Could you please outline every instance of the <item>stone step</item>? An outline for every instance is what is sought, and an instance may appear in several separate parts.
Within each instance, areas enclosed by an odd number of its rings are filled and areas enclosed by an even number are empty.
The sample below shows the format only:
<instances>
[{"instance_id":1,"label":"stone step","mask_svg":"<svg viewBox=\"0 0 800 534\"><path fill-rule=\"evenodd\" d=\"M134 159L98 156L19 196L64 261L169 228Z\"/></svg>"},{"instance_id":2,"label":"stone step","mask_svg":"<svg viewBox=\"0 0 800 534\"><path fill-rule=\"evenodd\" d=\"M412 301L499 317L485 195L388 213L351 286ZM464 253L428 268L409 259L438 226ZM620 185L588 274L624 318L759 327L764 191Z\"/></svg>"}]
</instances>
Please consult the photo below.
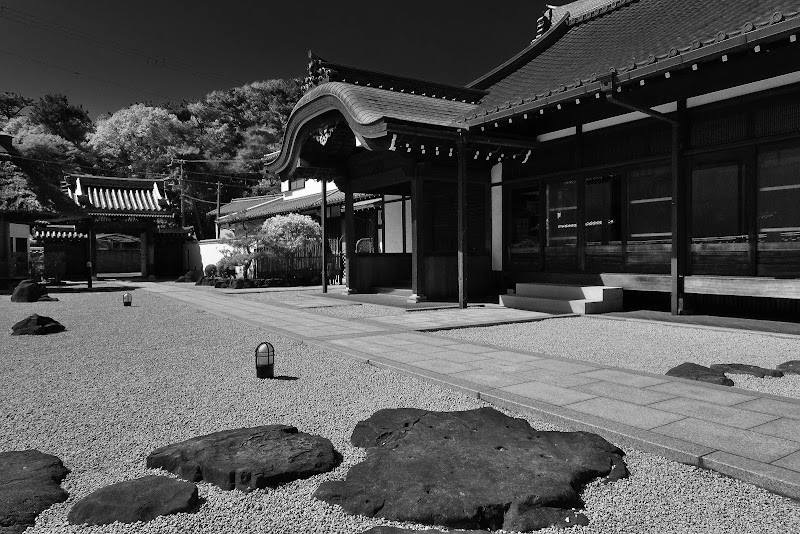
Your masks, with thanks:
<instances>
[{"instance_id":1,"label":"stone step","mask_svg":"<svg viewBox=\"0 0 800 534\"><path fill-rule=\"evenodd\" d=\"M623 291L621 287L603 286L589 286L558 284L517 283L515 295L520 296L551 299L573 300L578 299L603 300L621 300Z\"/></svg>"},{"instance_id":2,"label":"stone step","mask_svg":"<svg viewBox=\"0 0 800 534\"><path fill-rule=\"evenodd\" d=\"M517 295L500 295L500 304L506 307L510 308L547 313L560 314L567 314L571 313L580 314L596 314L622 310L622 300L612 300L608 301L585 299L553 299L521 296Z\"/></svg>"},{"instance_id":3,"label":"stone step","mask_svg":"<svg viewBox=\"0 0 800 534\"><path fill-rule=\"evenodd\" d=\"M396 296L409 297L413 294L413 290L411 288L403 287L372 287L371 289L373 293L379 294L390 295Z\"/></svg>"}]
</instances>

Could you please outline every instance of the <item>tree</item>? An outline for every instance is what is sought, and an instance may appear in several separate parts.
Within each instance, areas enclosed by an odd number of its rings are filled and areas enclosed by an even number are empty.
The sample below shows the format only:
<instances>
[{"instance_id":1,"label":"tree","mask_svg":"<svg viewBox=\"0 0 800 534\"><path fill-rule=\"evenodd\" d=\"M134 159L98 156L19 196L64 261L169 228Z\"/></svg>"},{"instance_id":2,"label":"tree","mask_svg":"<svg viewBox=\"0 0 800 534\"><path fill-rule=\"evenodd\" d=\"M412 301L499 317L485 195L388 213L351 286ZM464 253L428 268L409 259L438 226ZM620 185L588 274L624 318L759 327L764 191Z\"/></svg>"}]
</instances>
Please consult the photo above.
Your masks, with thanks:
<instances>
[{"instance_id":1,"label":"tree","mask_svg":"<svg viewBox=\"0 0 800 534\"><path fill-rule=\"evenodd\" d=\"M18 116L24 108L32 104L34 100L13 92L6 92L8 91L0 93L0 112L8 121Z\"/></svg>"},{"instance_id":2,"label":"tree","mask_svg":"<svg viewBox=\"0 0 800 534\"><path fill-rule=\"evenodd\" d=\"M47 94L32 104L29 116L32 122L46 127L50 133L57 135L73 143L78 144L84 142L87 134L93 130L93 124L86 110L81 106L70 105L66 96L62 94Z\"/></svg>"},{"instance_id":3,"label":"tree","mask_svg":"<svg viewBox=\"0 0 800 534\"><path fill-rule=\"evenodd\" d=\"M90 136L89 144L99 155L107 160L109 165L116 167L127 167L136 172L148 171L153 172L163 171L172 158L182 155L186 155L196 151L186 145L186 126L178 120L176 116L161 108L147 106L143 104L135 104L114 113L109 117L99 119L94 134Z\"/></svg>"},{"instance_id":4,"label":"tree","mask_svg":"<svg viewBox=\"0 0 800 534\"><path fill-rule=\"evenodd\" d=\"M261 240L266 253L281 259L285 270L284 276L297 280L304 278L295 267L295 260L298 253L306 251L310 247L321 243L321 226L309 216L292 213L285 215L280 215L269 218L264 222L261 228ZM311 273L303 273L307 275Z\"/></svg>"},{"instance_id":5,"label":"tree","mask_svg":"<svg viewBox=\"0 0 800 534\"><path fill-rule=\"evenodd\" d=\"M248 279L250 269L252 262L262 257L266 254L265 250L259 246L263 241L262 233L260 228L253 230L245 229L243 234L220 239L220 243L227 245L230 249L222 251L222 259L218 261L217 266L219 271L241 267L243 268L243 278Z\"/></svg>"}]
</instances>

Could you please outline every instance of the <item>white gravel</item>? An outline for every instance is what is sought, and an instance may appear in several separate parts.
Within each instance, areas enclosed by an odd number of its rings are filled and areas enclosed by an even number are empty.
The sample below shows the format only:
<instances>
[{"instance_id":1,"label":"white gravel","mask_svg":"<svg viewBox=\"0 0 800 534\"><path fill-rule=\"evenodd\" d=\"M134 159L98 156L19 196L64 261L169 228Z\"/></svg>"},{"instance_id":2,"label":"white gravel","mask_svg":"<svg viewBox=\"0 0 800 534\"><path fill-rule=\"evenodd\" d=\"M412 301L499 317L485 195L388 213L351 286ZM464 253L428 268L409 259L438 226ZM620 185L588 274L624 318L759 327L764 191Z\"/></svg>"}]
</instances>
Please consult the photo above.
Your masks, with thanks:
<instances>
[{"instance_id":1,"label":"white gravel","mask_svg":"<svg viewBox=\"0 0 800 534\"><path fill-rule=\"evenodd\" d=\"M606 365L660 374L679 364L688 361L707 366L714 363L742 363L772 368L785 361L800 359L800 337L786 338L751 332L723 331L635 321L622 321L585 317L572 317L486 327L476 327L437 332L441 335L515 349L542 353ZM781 378L758 378L748 375L728 374L737 387L777 395L800 398L800 375L786 375Z\"/></svg>"},{"instance_id":2,"label":"white gravel","mask_svg":"<svg viewBox=\"0 0 800 534\"><path fill-rule=\"evenodd\" d=\"M371 304L362 304L360 305L311 308L307 311L342 318L366 318L403 315L406 311L401 308Z\"/></svg>"},{"instance_id":3,"label":"white gravel","mask_svg":"<svg viewBox=\"0 0 800 534\"><path fill-rule=\"evenodd\" d=\"M348 444L353 425L379 408L409 406L440 410L473 409L484 403L420 381L359 363L195 309L137 289L132 308L121 307L119 293L59 294L60 302L27 304L11 303L7 296L0 298L0 415L0 451L34 448L59 456L72 471L63 484L71 498L42 513L28 534L59 532L89 533L178 532L239 533L357 533L387 521L345 515L340 509L310 498L321 481L342 477L365 453ZM145 456L158 446L223 429L276 423L293 424L303 431L327 436L344 456L344 464L332 473L249 494L222 491L209 484L198 484L205 503L197 514L176 514L145 523L80 528L66 523L66 515L74 502L103 485L156 472L144 468ZM800 505L742 482L628 449L629 479L606 485L591 484L584 495L591 526L576 528L575 533L642 532L732 532L800 532ZM276 374L300 377L295 381L258 381L254 376L252 350L262 340L270 340L277 349ZM67 331L56 335L10 337L10 325L34 312L53 317L67 326ZM545 429L555 428L529 418L534 426Z\"/></svg>"}]
</instances>

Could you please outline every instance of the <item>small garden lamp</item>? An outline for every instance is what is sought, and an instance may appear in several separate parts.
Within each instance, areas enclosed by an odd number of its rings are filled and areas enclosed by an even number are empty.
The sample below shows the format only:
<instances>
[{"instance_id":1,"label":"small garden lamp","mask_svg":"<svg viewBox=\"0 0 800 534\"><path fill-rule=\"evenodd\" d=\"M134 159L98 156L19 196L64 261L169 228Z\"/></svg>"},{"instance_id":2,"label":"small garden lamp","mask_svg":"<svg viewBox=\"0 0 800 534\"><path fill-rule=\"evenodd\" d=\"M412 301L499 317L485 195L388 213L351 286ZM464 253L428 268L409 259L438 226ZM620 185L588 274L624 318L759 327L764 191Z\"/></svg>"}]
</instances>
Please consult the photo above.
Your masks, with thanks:
<instances>
[{"instance_id":1,"label":"small garden lamp","mask_svg":"<svg viewBox=\"0 0 800 534\"><path fill-rule=\"evenodd\" d=\"M131 306L132 304L132 295L129 293L124 293L122 297L124 307L125 306Z\"/></svg>"},{"instance_id":2,"label":"small garden lamp","mask_svg":"<svg viewBox=\"0 0 800 534\"><path fill-rule=\"evenodd\" d=\"M258 345L255 350L255 355L256 371L258 379L273 378L274 376L274 348L269 342L263 342Z\"/></svg>"}]
</instances>

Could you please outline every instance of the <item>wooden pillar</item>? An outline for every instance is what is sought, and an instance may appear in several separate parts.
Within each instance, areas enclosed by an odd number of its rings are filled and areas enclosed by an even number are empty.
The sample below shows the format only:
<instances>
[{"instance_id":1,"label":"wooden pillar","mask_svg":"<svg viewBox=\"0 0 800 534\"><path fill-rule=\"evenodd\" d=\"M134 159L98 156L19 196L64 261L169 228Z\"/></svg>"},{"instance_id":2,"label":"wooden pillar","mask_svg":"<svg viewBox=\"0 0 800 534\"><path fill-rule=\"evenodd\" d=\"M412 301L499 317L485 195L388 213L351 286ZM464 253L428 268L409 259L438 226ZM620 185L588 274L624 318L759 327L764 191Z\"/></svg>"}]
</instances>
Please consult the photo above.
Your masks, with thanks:
<instances>
[{"instance_id":1,"label":"wooden pillar","mask_svg":"<svg viewBox=\"0 0 800 534\"><path fill-rule=\"evenodd\" d=\"M9 223L0 213L0 277L7 277L9 273L10 255L10 240Z\"/></svg>"},{"instance_id":2,"label":"wooden pillar","mask_svg":"<svg viewBox=\"0 0 800 534\"><path fill-rule=\"evenodd\" d=\"M467 299L468 301L467 288L468 273L467 264L467 240L466 217L467 190L466 169L466 145L463 134L461 134L458 143L457 192L457 218L458 250L457 254L458 272L458 276L459 308L463 309L467 307Z\"/></svg>"},{"instance_id":3,"label":"wooden pillar","mask_svg":"<svg viewBox=\"0 0 800 534\"><path fill-rule=\"evenodd\" d=\"M415 168L415 173L411 183L411 230L412 244L411 248L412 258L412 287L413 293L408 300L410 302L424 302L426 298L424 259L423 226L424 196L424 181L417 168Z\"/></svg>"},{"instance_id":4,"label":"wooden pillar","mask_svg":"<svg viewBox=\"0 0 800 534\"><path fill-rule=\"evenodd\" d=\"M406 196L402 194L401 207L401 215L402 237L402 252L405 253L407 252L407 226L406 203Z\"/></svg>"},{"instance_id":5,"label":"wooden pillar","mask_svg":"<svg viewBox=\"0 0 800 534\"><path fill-rule=\"evenodd\" d=\"M93 224L91 222L88 227L87 238L87 256L86 269L87 285L88 289L92 289L92 281L97 271L96 258L96 232Z\"/></svg>"},{"instance_id":6,"label":"wooden pillar","mask_svg":"<svg viewBox=\"0 0 800 534\"><path fill-rule=\"evenodd\" d=\"M329 260L327 252L328 247L327 226L326 222L327 216L327 181L322 178L321 217L320 215L322 237L321 258L322 267L321 271L322 285L322 293L328 293L328 262Z\"/></svg>"},{"instance_id":7,"label":"wooden pillar","mask_svg":"<svg viewBox=\"0 0 800 534\"><path fill-rule=\"evenodd\" d=\"M381 229L380 252L385 253L386 251L386 222L385 199L385 195L381 195L380 210L380 217L379 217Z\"/></svg>"},{"instance_id":8,"label":"wooden pillar","mask_svg":"<svg viewBox=\"0 0 800 534\"><path fill-rule=\"evenodd\" d=\"M578 272L584 272L586 268L586 231L585 227L586 211L586 177L578 177L576 183L576 242L577 268ZM576 125L574 164L576 169L580 169L583 165L583 143L582 124Z\"/></svg>"},{"instance_id":9,"label":"wooden pillar","mask_svg":"<svg viewBox=\"0 0 800 534\"><path fill-rule=\"evenodd\" d=\"M349 188L345 192L345 257L346 287L341 294L349 294L356 293L356 281L355 242L354 209L354 199L352 190Z\"/></svg>"},{"instance_id":10,"label":"wooden pillar","mask_svg":"<svg viewBox=\"0 0 800 534\"><path fill-rule=\"evenodd\" d=\"M672 188L671 223L672 239L671 262L671 315L680 315L684 313L684 278L686 273L688 249L687 214L687 199L686 173L684 167L683 148L686 104L686 100L679 100L677 114L679 122L672 125Z\"/></svg>"},{"instance_id":11,"label":"wooden pillar","mask_svg":"<svg viewBox=\"0 0 800 534\"><path fill-rule=\"evenodd\" d=\"M140 257L141 277L147 277L152 274L151 269L150 253L152 236L150 230L146 230L140 234Z\"/></svg>"}]
</instances>

